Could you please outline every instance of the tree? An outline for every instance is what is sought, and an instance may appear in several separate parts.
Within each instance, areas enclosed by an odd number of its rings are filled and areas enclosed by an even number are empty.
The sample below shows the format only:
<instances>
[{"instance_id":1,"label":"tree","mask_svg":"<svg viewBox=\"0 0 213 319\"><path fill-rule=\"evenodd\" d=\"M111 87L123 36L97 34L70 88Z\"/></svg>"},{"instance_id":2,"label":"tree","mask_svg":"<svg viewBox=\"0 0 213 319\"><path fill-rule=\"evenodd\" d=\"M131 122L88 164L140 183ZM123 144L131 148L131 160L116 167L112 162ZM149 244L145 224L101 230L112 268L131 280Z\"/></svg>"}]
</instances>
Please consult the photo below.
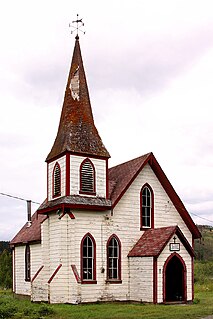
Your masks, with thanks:
<instances>
[{"instance_id":1,"label":"tree","mask_svg":"<svg viewBox=\"0 0 213 319\"><path fill-rule=\"evenodd\" d=\"M12 255L5 249L0 255L0 286L1 288L5 288L7 289L12 287Z\"/></svg>"}]
</instances>

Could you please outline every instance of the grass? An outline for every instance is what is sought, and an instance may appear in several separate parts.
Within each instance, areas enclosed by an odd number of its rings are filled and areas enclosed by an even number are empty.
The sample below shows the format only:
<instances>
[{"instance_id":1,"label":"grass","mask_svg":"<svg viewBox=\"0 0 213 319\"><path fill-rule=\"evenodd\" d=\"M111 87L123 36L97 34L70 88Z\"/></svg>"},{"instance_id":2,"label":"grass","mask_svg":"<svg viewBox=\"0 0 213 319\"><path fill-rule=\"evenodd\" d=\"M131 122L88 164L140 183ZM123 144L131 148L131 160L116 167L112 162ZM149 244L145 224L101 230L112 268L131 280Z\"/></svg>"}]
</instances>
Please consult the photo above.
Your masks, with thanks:
<instances>
[{"instance_id":1,"label":"grass","mask_svg":"<svg viewBox=\"0 0 213 319\"><path fill-rule=\"evenodd\" d=\"M195 264L195 299L193 304L181 305L161 305L143 304L131 303L127 304L121 303L105 303L74 305L59 304L55 305L41 304L32 303L28 300L17 300L10 291L0 291L0 319L5 319L9 318L18 319L90 319L172 319L194 319L203 318L209 315L213 315L213 262L200 262Z\"/></svg>"}]
</instances>

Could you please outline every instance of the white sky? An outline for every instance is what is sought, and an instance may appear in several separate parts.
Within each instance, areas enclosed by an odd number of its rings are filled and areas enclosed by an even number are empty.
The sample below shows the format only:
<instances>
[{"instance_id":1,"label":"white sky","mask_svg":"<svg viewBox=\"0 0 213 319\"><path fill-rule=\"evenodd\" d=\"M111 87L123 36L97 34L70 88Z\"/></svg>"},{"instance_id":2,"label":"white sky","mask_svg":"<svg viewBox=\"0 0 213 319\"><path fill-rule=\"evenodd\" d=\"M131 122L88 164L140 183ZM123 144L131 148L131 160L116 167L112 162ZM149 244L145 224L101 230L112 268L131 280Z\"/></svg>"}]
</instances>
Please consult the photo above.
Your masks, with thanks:
<instances>
[{"instance_id":1,"label":"white sky","mask_svg":"<svg viewBox=\"0 0 213 319\"><path fill-rule=\"evenodd\" d=\"M74 36L70 34L69 23L76 18L77 13L84 19L86 35L80 35L80 42L90 93L95 122L104 143L111 155L110 166L117 164L152 151L189 212L212 221L212 223L192 215L196 223L213 225L213 154L212 104L213 100L213 0L183 0L137 0L131 1L109 0L105 2L93 0L87 1L12 0L1 2L0 19L0 151L0 192L40 202L46 198L46 166L45 159L51 148L56 135L74 43ZM27 207L25 202L0 195L0 240L10 240L26 221ZM34 211L39 205L33 205Z\"/></svg>"}]
</instances>

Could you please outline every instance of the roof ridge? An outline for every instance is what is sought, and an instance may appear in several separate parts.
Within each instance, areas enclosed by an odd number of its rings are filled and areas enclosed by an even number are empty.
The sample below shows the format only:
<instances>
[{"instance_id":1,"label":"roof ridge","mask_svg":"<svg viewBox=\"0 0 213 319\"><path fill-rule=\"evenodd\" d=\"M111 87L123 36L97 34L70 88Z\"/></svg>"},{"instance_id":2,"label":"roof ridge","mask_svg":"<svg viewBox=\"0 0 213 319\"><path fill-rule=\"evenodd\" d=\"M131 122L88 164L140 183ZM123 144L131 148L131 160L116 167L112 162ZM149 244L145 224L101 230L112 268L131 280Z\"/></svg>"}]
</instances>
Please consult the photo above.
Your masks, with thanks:
<instances>
[{"instance_id":1,"label":"roof ridge","mask_svg":"<svg viewBox=\"0 0 213 319\"><path fill-rule=\"evenodd\" d=\"M147 153L143 155L137 157L122 163L116 165L109 168L109 170L113 169L126 164L136 161L142 158L150 156L150 155L154 153L150 152L148 153Z\"/></svg>"}]
</instances>

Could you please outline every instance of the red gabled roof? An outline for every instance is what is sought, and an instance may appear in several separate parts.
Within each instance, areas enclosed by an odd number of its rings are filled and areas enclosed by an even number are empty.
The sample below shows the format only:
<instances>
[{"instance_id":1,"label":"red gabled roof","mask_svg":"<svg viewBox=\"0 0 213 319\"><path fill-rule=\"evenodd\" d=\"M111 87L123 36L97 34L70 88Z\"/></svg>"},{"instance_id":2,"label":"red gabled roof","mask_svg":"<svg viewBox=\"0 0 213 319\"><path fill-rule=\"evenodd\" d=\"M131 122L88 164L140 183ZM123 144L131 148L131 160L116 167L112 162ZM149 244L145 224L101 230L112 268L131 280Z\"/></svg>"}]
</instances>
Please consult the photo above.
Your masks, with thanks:
<instances>
[{"instance_id":1,"label":"red gabled roof","mask_svg":"<svg viewBox=\"0 0 213 319\"><path fill-rule=\"evenodd\" d=\"M154 229L147 229L138 241L130 251L128 255L128 257L158 257L168 242L174 234L177 234L182 243L191 256L195 256L192 248L187 240L183 234L180 230L178 226L168 226L170 227L165 227Z\"/></svg>"},{"instance_id":2,"label":"red gabled roof","mask_svg":"<svg viewBox=\"0 0 213 319\"><path fill-rule=\"evenodd\" d=\"M142 156L116 166L109 169L109 196L112 202L112 207L115 207L118 202L137 176L141 171L147 163L148 163L154 172L160 182L182 218L188 227L192 234L194 238L200 238L201 235L197 227L190 216L184 205L172 186L159 164L153 154L154 153L149 153Z\"/></svg>"},{"instance_id":3,"label":"red gabled roof","mask_svg":"<svg viewBox=\"0 0 213 319\"><path fill-rule=\"evenodd\" d=\"M46 216L40 215L36 213L34 213L32 217L32 222L30 227L28 227L28 223L27 222L10 242L10 245L26 243L31 242L36 242L41 240L41 223L48 217Z\"/></svg>"},{"instance_id":4,"label":"red gabled roof","mask_svg":"<svg viewBox=\"0 0 213 319\"><path fill-rule=\"evenodd\" d=\"M109 177L109 198L110 198L112 202L112 206L115 206L120 199L123 195L144 166L146 164L150 157L151 153L149 153L129 161L116 166L109 169L108 175Z\"/></svg>"},{"instance_id":5,"label":"red gabled roof","mask_svg":"<svg viewBox=\"0 0 213 319\"><path fill-rule=\"evenodd\" d=\"M83 63L78 36L76 36L76 40L69 74L64 99L60 121L56 138L52 148L45 161L49 161L66 152L66 151L83 154L109 158L110 156L103 143L95 126L91 107L89 94Z\"/></svg>"},{"instance_id":6,"label":"red gabled roof","mask_svg":"<svg viewBox=\"0 0 213 319\"><path fill-rule=\"evenodd\" d=\"M201 234L191 218L185 207L173 188L163 171L152 153L149 153L142 156L116 166L109 169L109 200L102 203L101 198L94 199L90 199L91 203L85 202L85 199L80 196L74 196L66 197L67 202L66 203L70 208L73 204L76 208L81 203L81 208L90 209L92 204L93 210L96 205L101 211L101 206L104 206L104 209L110 209L115 206L122 197L128 188L147 163L150 165L163 187L179 213L191 232L194 238L200 238ZM12 244L41 240L40 225L46 216L34 214L32 218L32 223L31 227L27 227L27 223L11 241ZM58 201L50 201L48 205L47 200L41 205L41 209L45 208L46 210L50 205L51 209L58 207L57 206L59 202L64 199L59 198ZM149 235L148 231L145 232ZM73 202L74 198L76 202Z\"/></svg>"}]
</instances>

